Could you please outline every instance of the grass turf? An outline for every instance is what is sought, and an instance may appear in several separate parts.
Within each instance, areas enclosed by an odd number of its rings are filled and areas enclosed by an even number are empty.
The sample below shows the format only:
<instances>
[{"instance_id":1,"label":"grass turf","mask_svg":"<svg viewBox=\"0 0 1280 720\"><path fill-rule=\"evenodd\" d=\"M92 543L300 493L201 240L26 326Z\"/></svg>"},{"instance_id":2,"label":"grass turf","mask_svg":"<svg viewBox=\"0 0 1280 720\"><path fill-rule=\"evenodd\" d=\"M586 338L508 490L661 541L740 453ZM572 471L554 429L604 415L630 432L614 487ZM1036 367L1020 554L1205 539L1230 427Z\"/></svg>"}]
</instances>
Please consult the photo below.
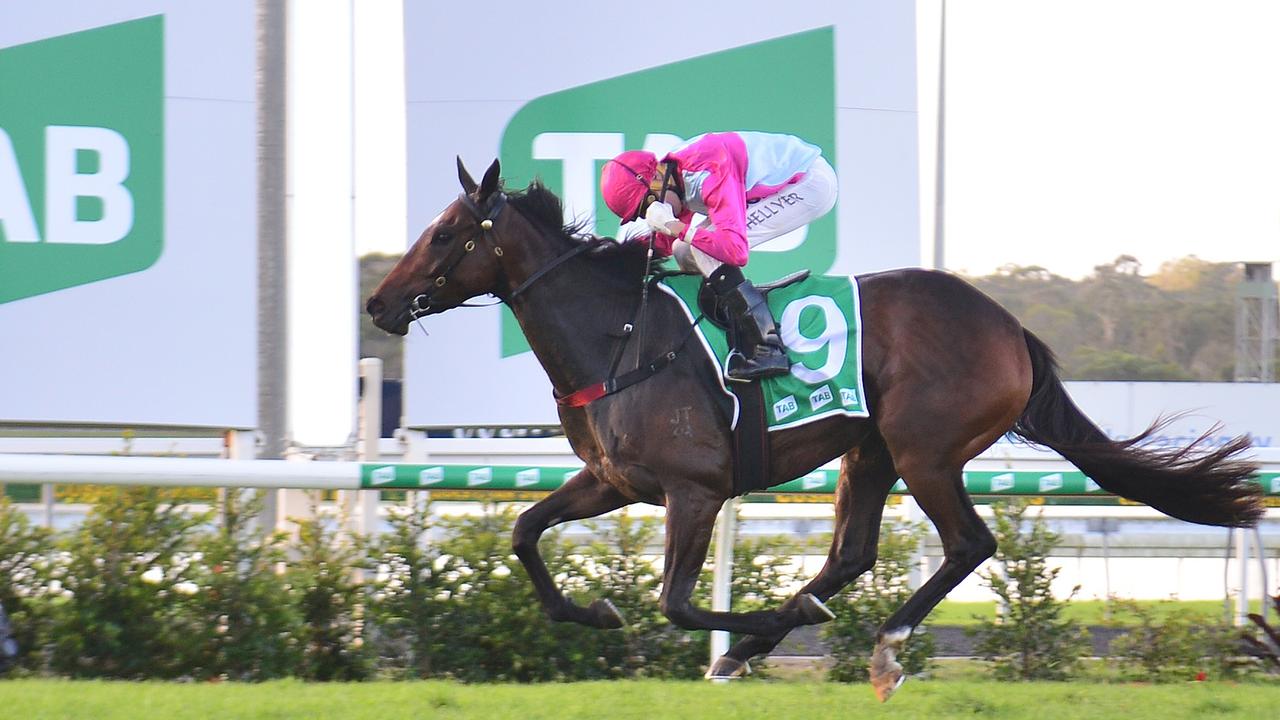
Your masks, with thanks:
<instances>
[{"instance_id":1,"label":"grass turf","mask_svg":"<svg viewBox=\"0 0 1280 720\"><path fill-rule=\"evenodd\" d=\"M996 602L963 602L943 601L933 610L925 621L926 625L969 626L978 624L980 618L996 618ZM1145 601L1128 601L1153 611L1156 616L1161 618L1175 611L1188 611L1216 618L1224 617L1223 601L1219 600L1189 601ZM1100 600L1074 600L1065 604L1064 617L1085 625L1102 625L1107 623L1108 602ZM1251 612L1260 612L1260 601L1254 600L1250 602ZM1122 621L1127 615L1120 610L1117 619ZM1235 609L1234 602L1230 609L1234 615Z\"/></svg>"},{"instance_id":2,"label":"grass turf","mask_svg":"<svg viewBox=\"0 0 1280 720\"><path fill-rule=\"evenodd\" d=\"M349 684L310 684L288 681L251 685L12 680L0 683L0 717L28 720L113 720L159 718L170 720L242 719L249 720L390 720L394 718L483 718L487 720L575 720L580 718L713 720L802 717L808 720L891 717L897 720L933 720L976 716L1014 720L1179 720L1183 718L1272 718L1280 716L1280 684L1205 683L1156 686L1134 684L953 682L909 681L888 704L877 703L867 685L796 682L748 682L724 685L695 682L626 681L532 685L463 685L441 681Z\"/></svg>"}]
</instances>

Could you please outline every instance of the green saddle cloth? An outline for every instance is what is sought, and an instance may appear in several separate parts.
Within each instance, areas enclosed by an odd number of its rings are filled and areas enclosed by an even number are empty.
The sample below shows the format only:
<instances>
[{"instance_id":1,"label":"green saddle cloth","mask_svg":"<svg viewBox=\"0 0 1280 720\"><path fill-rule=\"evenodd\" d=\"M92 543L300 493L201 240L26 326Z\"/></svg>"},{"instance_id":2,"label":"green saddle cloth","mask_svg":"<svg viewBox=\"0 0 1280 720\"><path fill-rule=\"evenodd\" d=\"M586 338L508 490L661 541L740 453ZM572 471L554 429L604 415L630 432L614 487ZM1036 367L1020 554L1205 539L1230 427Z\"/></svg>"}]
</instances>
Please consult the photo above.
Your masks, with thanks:
<instances>
[{"instance_id":1,"label":"green saddle cloth","mask_svg":"<svg viewBox=\"0 0 1280 720\"><path fill-rule=\"evenodd\" d=\"M769 431L794 427L837 414L858 417L868 417L862 378L859 290L856 279L849 276L810 276L802 281L767 292L768 304L776 320L791 363L791 372L784 376L764 379L762 388ZM704 318L695 330L696 337L712 362L716 364L722 388L730 349L726 331ZM676 298L692 321L700 315L697 298L702 282L701 276L677 275L664 278L657 286ZM734 425L738 416L735 397Z\"/></svg>"}]
</instances>

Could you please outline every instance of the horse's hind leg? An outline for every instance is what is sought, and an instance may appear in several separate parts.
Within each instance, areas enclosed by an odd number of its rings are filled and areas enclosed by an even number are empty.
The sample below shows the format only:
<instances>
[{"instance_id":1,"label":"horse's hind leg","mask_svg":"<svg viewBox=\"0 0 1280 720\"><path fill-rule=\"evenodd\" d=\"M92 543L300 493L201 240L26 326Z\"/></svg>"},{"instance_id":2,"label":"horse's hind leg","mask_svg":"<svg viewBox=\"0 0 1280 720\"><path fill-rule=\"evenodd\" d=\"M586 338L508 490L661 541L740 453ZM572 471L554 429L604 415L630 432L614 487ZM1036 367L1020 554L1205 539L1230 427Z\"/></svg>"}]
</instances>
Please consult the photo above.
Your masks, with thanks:
<instances>
[{"instance_id":1,"label":"horse's hind leg","mask_svg":"<svg viewBox=\"0 0 1280 720\"><path fill-rule=\"evenodd\" d=\"M539 553L537 545L541 534L550 527L565 522L598 516L634 502L584 468L568 482L522 513L517 519L513 533L513 548L533 583L536 593L549 617L555 621L570 621L597 628L612 629L621 627L625 622L611 602L606 599L597 599L585 608L577 605L564 596L556 586Z\"/></svg>"},{"instance_id":2,"label":"horse's hind leg","mask_svg":"<svg viewBox=\"0 0 1280 720\"><path fill-rule=\"evenodd\" d=\"M903 676L901 667L896 660L896 655L915 628L939 602L980 564L996 551L995 541L986 525L978 516L964 488L961 467L948 468L905 464L900 458L899 467L911 493L923 511L935 525L944 549L944 561L936 573L909 598L907 602L881 626L870 662L870 677L873 688L881 701L887 700L901 683Z\"/></svg>"},{"instance_id":3,"label":"horse's hind leg","mask_svg":"<svg viewBox=\"0 0 1280 720\"><path fill-rule=\"evenodd\" d=\"M842 460L835 501L835 524L832 543L826 562L817 575L782 607L790 607L807 593L825 602L874 565L884 504L890 490L897 477L892 461L878 433L873 433L858 447L846 454ZM752 657L772 651L786 635L785 631L775 635L751 635L741 639L723 656L716 661L706 675L710 678L732 678L746 673L748 662Z\"/></svg>"},{"instance_id":4,"label":"horse's hind leg","mask_svg":"<svg viewBox=\"0 0 1280 720\"><path fill-rule=\"evenodd\" d=\"M693 630L724 630L735 633L769 635L784 633L794 626L827 622L835 617L815 598L805 595L785 609L738 613L709 611L693 606L691 598L706 557L716 517L725 499L695 485L692 490L678 497L667 496L667 507L664 574L660 601L662 612L678 627Z\"/></svg>"}]
</instances>

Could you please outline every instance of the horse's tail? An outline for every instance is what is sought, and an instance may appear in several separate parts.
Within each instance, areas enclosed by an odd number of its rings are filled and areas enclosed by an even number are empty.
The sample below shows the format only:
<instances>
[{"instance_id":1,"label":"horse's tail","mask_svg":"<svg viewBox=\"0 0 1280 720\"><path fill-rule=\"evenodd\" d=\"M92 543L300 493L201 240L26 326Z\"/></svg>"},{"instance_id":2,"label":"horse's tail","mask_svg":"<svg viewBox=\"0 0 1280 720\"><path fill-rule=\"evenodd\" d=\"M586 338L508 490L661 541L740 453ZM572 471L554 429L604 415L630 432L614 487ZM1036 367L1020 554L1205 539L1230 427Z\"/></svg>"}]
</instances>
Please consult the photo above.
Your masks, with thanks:
<instances>
[{"instance_id":1,"label":"horse's tail","mask_svg":"<svg viewBox=\"0 0 1280 720\"><path fill-rule=\"evenodd\" d=\"M1032 392L1027 406L1011 431L1021 438L1055 450L1109 492L1149 505L1171 516L1195 523L1235 527L1253 526L1264 511L1260 486L1250 478L1258 471L1256 465L1236 457L1251 446L1248 436L1239 436L1216 448L1205 449L1210 431L1185 448L1154 450L1141 447L1142 443L1171 422L1162 419L1134 438L1118 441L1109 439L1071 400L1058 375L1057 362L1051 350L1031 332L1024 330L1033 370Z\"/></svg>"}]
</instances>

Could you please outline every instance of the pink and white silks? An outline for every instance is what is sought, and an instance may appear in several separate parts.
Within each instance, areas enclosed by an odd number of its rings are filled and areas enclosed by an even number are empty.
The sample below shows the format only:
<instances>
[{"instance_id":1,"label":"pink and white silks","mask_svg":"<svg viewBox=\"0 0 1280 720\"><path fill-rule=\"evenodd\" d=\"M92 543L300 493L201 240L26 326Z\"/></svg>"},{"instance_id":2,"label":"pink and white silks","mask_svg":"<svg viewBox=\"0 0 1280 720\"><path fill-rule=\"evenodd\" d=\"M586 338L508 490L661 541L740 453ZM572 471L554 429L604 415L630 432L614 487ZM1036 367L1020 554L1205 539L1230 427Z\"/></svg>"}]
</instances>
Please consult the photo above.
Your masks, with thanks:
<instances>
[{"instance_id":1,"label":"pink and white silks","mask_svg":"<svg viewBox=\"0 0 1280 720\"><path fill-rule=\"evenodd\" d=\"M662 160L676 163L685 191L685 207L678 219L691 228L680 239L661 233L653 233L655 252L671 254L674 243L683 240L702 253L693 253L701 270L708 271L709 260L740 266L747 264L750 248L803 226L831 210L837 197L836 175L817 147L791 135L741 131L702 134L673 149ZM695 213L703 214L707 219L694 227L691 221Z\"/></svg>"}]
</instances>

